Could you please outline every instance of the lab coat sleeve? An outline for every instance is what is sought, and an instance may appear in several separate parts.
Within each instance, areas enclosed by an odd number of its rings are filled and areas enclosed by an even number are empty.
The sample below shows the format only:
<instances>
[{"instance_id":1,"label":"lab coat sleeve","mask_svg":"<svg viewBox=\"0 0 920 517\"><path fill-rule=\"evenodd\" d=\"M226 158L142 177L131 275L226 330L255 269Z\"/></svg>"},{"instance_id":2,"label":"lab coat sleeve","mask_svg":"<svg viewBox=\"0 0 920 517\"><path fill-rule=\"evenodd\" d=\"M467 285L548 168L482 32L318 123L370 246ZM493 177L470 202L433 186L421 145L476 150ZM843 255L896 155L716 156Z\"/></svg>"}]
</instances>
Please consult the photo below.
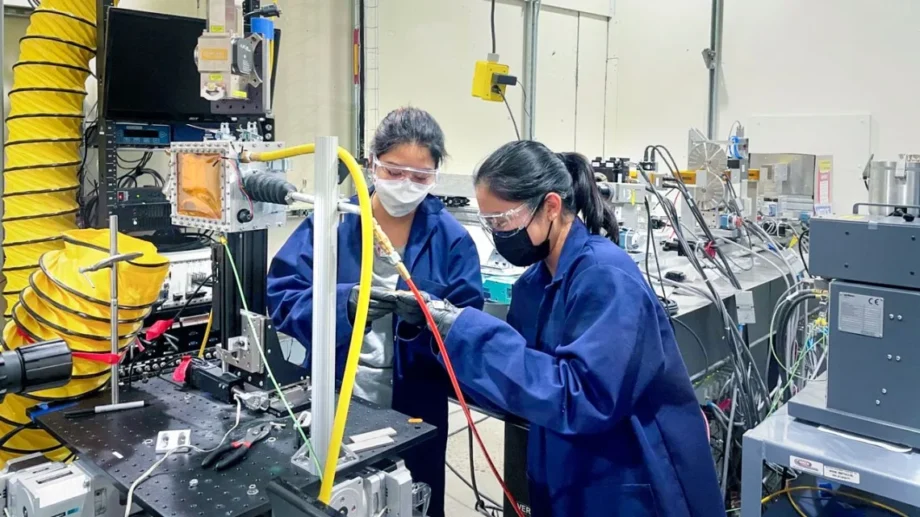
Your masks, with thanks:
<instances>
[{"instance_id":1,"label":"lab coat sleeve","mask_svg":"<svg viewBox=\"0 0 920 517\"><path fill-rule=\"evenodd\" d=\"M313 245L314 233L312 215L304 221L281 248L272 261L267 280L267 300L271 318L277 330L296 338L307 350L309 356L312 338L313 296ZM336 287L336 328L335 343L336 347L347 347L353 326L348 317L347 302L350 291L357 283L339 283Z\"/></svg>"},{"instance_id":2,"label":"lab coat sleeve","mask_svg":"<svg viewBox=\"0 0 920 517\"><path fill-rule=\"evenodd\" d=\"M547 343L538 350L509 325L480 311L464 310L453 325L446 342L446 348L459 379L467 390L512 414L561 434L569 435L605 432L632 413L632 407L665 364L655 306L645 287L618 269L603 265L593 265L575 274L565 294L564 314L549 314L550 320L561 319L568 343Z\"/></svg>"}]
</instances>

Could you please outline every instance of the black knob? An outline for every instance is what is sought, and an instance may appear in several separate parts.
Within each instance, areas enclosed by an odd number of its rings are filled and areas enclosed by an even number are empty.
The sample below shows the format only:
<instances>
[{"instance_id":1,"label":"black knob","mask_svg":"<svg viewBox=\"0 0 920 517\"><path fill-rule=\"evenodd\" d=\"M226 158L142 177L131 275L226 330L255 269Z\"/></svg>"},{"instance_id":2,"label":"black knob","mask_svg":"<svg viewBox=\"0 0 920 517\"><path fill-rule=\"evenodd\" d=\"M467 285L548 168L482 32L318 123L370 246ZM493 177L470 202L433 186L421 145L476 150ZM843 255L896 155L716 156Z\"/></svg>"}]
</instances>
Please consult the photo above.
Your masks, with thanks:
<instances>
[{"instance_id":1,"label":"black knob","mask_svg":"<svg viewBox=\"0 0 920 517\"><path fill-rule=\"evenodd\" d=\"M910 213L906 213L901 217L907 222L913 222L915 219L915 215Z\"/></svg>"},{"instance_id":2,"label":"black knob","mask_svg":"<svg viewBox=\"0 0 920 517\"><path fill-rule=\"evenodd\" d=\"M69 382L72 372L72 356L69 348L63 340L55 340L28 345L0 354L0 398L7 393L24 393L59 387Z\"/></svg>"},{"instance_id":3,"label":"black knob","mask_svg":"<svg viewBox=\"0 0 920 517\"><path fill-rule=\"evenodd\" d=\"M237 213L237 218L240 223L250 223L253 219L253 215L251 211L247 209L242 209Z\"/></svg>"}]
</instances>

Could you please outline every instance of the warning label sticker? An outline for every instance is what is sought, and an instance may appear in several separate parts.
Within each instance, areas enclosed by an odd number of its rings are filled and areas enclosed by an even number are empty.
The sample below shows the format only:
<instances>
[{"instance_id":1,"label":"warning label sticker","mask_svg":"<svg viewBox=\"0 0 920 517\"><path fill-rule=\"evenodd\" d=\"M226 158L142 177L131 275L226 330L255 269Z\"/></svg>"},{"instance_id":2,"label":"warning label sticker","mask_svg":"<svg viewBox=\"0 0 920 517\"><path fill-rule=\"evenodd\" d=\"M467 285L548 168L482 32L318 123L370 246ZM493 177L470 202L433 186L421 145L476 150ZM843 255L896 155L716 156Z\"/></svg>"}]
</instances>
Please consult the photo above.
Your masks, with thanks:
<instances>
[{"instance_id":1,"label":"warning label sticker","mask_svg":"<svg viewBox=\"0 0 920 517\"><path fill-rule=\"evenodd\" d=\"M844 292L840 292L839 297L839 304L837 318L839 331L877 338L883 337L884 317L884 298Z\"/></svg>"}]
</instances>

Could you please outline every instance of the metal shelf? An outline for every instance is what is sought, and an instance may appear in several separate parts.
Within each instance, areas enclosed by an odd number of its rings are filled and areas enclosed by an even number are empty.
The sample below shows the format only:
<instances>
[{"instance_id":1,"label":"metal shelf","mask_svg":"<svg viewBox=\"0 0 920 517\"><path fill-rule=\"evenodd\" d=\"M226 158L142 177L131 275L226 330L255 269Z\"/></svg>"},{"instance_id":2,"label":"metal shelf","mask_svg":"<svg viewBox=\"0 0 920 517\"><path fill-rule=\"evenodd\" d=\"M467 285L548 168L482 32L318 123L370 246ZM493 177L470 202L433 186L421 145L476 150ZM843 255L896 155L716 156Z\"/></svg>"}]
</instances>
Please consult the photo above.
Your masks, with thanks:
<instances>
[{"instance_id":1,"label":"metal shelf","mask_svg":"<svg viewBox=\"0 0 920 517\"><path fill-rule=\"evenodd\" d=\"M791 417L784 406L754 429L743 436L741 514L745 517L759 517L761 513L763 463L768 462L792 468L823 479L830 479L843 485L874 494L920 508L920 455L915 451L895 452L873 444L823 431L817 426ZM819 384L812 383L811 389L827 389Z\"/></svg>"}]
</instances>

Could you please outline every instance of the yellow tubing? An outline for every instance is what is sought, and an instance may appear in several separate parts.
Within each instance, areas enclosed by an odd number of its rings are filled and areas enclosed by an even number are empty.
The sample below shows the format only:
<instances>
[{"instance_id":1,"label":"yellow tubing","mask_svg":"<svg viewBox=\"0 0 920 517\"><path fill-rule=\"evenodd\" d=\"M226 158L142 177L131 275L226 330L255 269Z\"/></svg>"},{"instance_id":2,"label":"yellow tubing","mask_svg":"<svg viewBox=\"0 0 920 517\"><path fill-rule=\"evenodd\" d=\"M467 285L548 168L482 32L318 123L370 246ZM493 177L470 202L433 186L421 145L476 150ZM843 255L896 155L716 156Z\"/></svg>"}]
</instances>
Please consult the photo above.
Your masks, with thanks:
<instances>
[{"instance_id":1,"label":"yellow tubing","mask_svg":"<svg viewBox=\"0 0 920 517\"><path fill-rule=\"evenodd\" d=\"M269 151L256 153L254 152L243 152L240 158L242 162L257 161L264 162L284 159L302 155L311 154L315 153L315 144L303 144L285 148L275 151ZM339 148L340 152L345 152L349 157L352 155L343 149ZM361 178L363 183L363 176L358 174ZM360 173L360 168L357 169ZM355 165L357 168L357 161Z\"/></svg>"},{"instance_id":2,"label":"yellow tubing","mask_svg":"<svg viewBox=\"0 0 920 517\"><path fill-rule=\"evenodd\" d=\"M109 254L103 250L109 241L108 230L71 230L60 237L65 249L49 249L37 259L41 267L27 276L25 288L16 295L17 302L12 307L12 319L3 330L0 348L10 350L44 340L63 339L73 351L94 354L106 354L110 352L109 290L111 270L80 273L80 269L97 263ZM74 359L72 380L64 386L23 395L9 395L0 406L0 462L19 454L42 452L53 458L60 448L60 443L40 429L33 429L27 411L38 403L78 399L105 387L109 378L109 369L106 363L81 356ZM120 285L132 287L119 292L119 306L125 304L131 307L119 312L119 346L123 351L135 340L144 319L157 299L170 265L151 243L119 234L118 247L122 253L140 252L139 258L118 264L117 273Z\"/></svg>"},{"instance_id":3,"label":"yellow tubing","mask_svg":"<svg viewBox=\"0 0 920 517\"><path fill-rule=\"evenodd\" d=\"M2 218L4 255L3 272L8 280L3 293L6 303L3 314L9 316L21 290L28 285L27 279L38 266L38 258L45 252L63 247L60 238L64 232L75 229L77 176L81 161L80 148L83 137L83 104L86 93L84 84L91 71L87 65L95 53L96 33L96 0L45 0L32 15L26 35L21 39L19 60L13 67L13 86L9 93L10 111L6 120L8 132L2 193L4 205Z\"/></svg>"},{"instance_id":4,"label":"yellow tubing","mask_svg":"<svg viewBox=\"0 0 920 517\"><path fill-rule=\"evenodd\" d=\"M198 358L205 358L205 352L209 338L212 327L213 319L213 307L209 314L204 334L202 338L201 343L198 354Z\"/></svg>"},{"instance_id":5,"label":"yellow tubing","mask_svg":"<svg viewBox=\"0 0 920 517\"><path fill-rule=\"evenodd\" d=\"M339 147L337 151L338 157L347 167L356 189L360 208L362 245L359 284L358 305L337 407L322 477L322 481L319 498L324 504L329 504L336 473L336 469L345 429L358 363L363 342L369 304L372 277L374 240L373 233L374 223L369 193L362 171L354 157L345 148ZM272 161L315 152L315 144L305 144L275 151L251 153L240 158L244 161Z\"/></svg>"}]
</instances>

